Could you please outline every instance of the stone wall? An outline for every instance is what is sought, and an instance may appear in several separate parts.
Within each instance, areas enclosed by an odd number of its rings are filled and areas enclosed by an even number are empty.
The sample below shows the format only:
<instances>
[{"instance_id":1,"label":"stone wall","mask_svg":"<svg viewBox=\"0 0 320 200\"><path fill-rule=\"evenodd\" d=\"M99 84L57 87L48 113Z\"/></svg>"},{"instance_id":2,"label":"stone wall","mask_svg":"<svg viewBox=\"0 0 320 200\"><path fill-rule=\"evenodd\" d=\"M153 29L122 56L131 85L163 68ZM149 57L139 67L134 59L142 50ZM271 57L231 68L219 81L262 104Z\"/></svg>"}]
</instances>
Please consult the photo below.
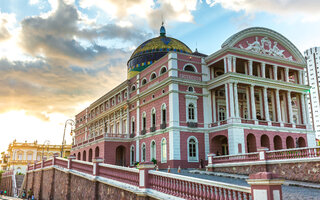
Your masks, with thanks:
<instances>
[{"instance_id":1,"label":"stone wall","mask_svg":"<svg viewBox=\"0 0 320 200\"><path fill-rule=\"evenodd\" d=\"M275 173L288 180L301 181L313 182L318 183L320 182L320 161L312 162L295 162L293 161L289 163L288 162L284 163L274 161L266 165L257 165L253 164L251 165L247 163L237 163L236 165L231 163L230 166L226 166L227 164L220 165L216 164L210 171L238 174L247 175L265 171Z\"/></svg>"},{"instance_id":2,"label":"stone wall","mask_svg":"<svg viewBox=\"0 0 320 200\"><path fill-rule=\"evenodd\" d=\"M155 200L154 198L146 196L141 196L132 192L119 188L94 180L91 180L75 174L67 172L52 167L29 172L25 175L26 188L27 190L32 189L35 195L36 199L49 200L74 200L81 199L104 200L116 199L119 200Z\"/></svg>"},{"instance_id":3,"label":"stone wall","mask_svg":"<svg viewBox=\"0 0 320 200\"><path fill-rule=\"evenodd\" d=\"M1 180L0 186L0 190L7 191L7 195L10 196L11 196L13 192L12 191L12 176L5 176L7 177L2 177Z\"/></svg>"}]
</instances>

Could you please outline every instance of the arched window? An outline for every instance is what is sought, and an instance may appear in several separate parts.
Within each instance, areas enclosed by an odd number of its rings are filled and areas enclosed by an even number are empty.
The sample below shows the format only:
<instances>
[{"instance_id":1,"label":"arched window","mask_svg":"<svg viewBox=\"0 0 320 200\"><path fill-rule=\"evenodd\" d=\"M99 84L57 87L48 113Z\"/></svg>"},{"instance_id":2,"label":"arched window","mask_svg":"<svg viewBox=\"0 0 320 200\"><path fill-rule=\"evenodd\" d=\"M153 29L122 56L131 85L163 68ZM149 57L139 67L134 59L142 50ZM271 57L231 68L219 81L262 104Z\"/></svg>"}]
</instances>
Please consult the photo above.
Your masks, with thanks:
<instances>
[{"instance_id":1,"label":"arched window","mask_svg":"<svg viewBox=\"0 0 320 200\"><path fill-rule=\"evenodd\" d=\"M85 161L86 161L86 151L83 151L83 156L82 160Z\"/></svg>"},{"instance_id":2,"label":"arched window","mask_svg":"<svg viewBox=\"0 0 320 200\"><path fill-rule=\"evenodd\" d=\"M150 158L151 162L153 159L156 160L156 144L154 140L153 140L150 145Z\"/></svg>"},{"instance_id":3,"label":"arched window","mask_svg":"<svg viewBox=\"0 0 320 200\"><path fill-rule=\"evenodd\" d=\"M151 127L156 127L156 111L154 107L151 111Z\"/></svg>"},{"instance_id":4,"label":"arched window","mask_svg":"<svg viewBox=\"0 0 320 200\"><path fill-rule=\"evenodd\" d=\"M135 163L135 157L134 146L132 145L130 149L130 165L134 165Z\"/></svg>"},{"instance_id":5,"label":"arched window","mask_svg":"<svg viewBox=\"0 0 320 200\"><path fill-rule=\"evenodd\" d=\"M194 88L191 86L188 87L188 92L194 92Z\"/></svg>"},{"instance_id":6,"label":"arched window","mask_svg":"<svg viewBox=\"0 0 320 200\"><path fill-rule=\"evenodd\" d=\"M161 116L162 114L161 118L161 122L162 124L166 124L166 104L163 104L161 108L162 111Z\"/></svg>"},{"instance_id":7,"label":"arched window","mask_svg":"<svg viewBox=\"0 0 320 200\"><path fill-rule=\"evenodd\" d=\"M131 88L131 92L135 91L136 89L135 85L134 84Z\"/></svg>"},{"instance_id":8,"label":"arched window","mask_svg":"<svg viewBox=\"0 0 320 200\"><path fill-rule=\"evenodd\" d=\"M156 78L156 73L153 72L150 77L150 81L151 81Z\"/></svg>"},{"instance_id":9,"label":"arched window","mask_svg":"<svg viewBox=\"0 0 320 200\"><path fill-rule=\"evenodd\" d=\"M160 75L164 74L167 70L167 69L164 65L160 70Z\"/></svg>"},{"instance_id":10,"label":"arched window","mask_svg":"<svg viewBox=\"0 0 320 200\"><path fill-rule=\"evenodd\" d=\"M198 162L198 142L196 138L194 137L189 137L188 142L188 161L191 162Z\"/></svg>"},{"instance_id":11,"label":"arched window","mask_svg":"<svg viewBox=\"0 0 320 200\"><path fill-rule=\"evenodd\" d=\"M162 163L166 163L167 161L167 142L165 138L163 138L161 142L161 161Z\"/></svg>"},{"instance_id":12,"label":"arched window","mask_svg":"<svg viewBox=\"0 0 320 200\"><path fill-rule=\"evenodd\" d=\"M144 78L141 83L143 85L145 85L147 83L147 79L145 78Z\"/></svg>"},{"instance_id":13,"label":"arched window","mask_svg":"<svg viewBox=\"0 0 320 200\"><path fill-rule=\"evenodd\" d=\"M194 106L191 102L188 106L188 119L190 120L194 120L195 119L194 110Z\"/></svg>"},{"instance_id":14,"label":"arched window","mask_svg":"<svg viewBox=\"0 0 320 200\"><path fill-rule=\"evenodd\" d=\"M195 72L196 72L196 71L195 67L189 64L185 66L184 67L184 71Z\"/></svg>"},{"instance_id":15,"label":"arched window","mask_svg":"<svg viewBox=\"0 0 320 200\"><path fill-rule=\"evenodd\" d=\"M146 147L145 143L143 143L141 149L141 161L144 162L146 161Z\"/></svg>"},{"instance_id":16,"label":"arched window","mask_svg":"<svg viewBox=\"0 0 320 200\"><path fill-rule=\"evenodd\" d=\"M78 152L77 160L81 160L81 154L82 153Z\"/></svg>"}]
</instances>

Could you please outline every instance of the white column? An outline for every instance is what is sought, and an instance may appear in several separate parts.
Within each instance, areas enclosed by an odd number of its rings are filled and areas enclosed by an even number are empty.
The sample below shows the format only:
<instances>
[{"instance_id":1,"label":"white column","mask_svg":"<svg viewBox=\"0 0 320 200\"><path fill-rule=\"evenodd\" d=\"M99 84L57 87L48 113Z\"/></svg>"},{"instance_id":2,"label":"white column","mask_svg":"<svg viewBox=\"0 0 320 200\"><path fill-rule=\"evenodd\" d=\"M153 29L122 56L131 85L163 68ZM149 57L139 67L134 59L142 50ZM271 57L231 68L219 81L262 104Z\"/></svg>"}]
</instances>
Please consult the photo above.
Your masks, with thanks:
<instances>
[{"instance_id":1,"label":"white column","mask_svg":"<svg viewBox=\"0 0 320 200\"><path fill-rule=\"evenodd\" d=\"M291 99L291 91L288 91L287 94L287 99L288 103L287 101L289 116L289 121L288 119L289 123L294 123L293 120L292 106Z\"/></svg>"},{"instance_id":2,"label":"white column","mask_svg":"<svg viewBox=\"0 0 320 200\"><path fill-rule=\"evenodd\" d=\"M250 104L251 106L250 101L250 88L248 87L246 87L246 92L247 106L247 113L248 119L251 119L251 113L250 106L251 108Z\"/></svg>"},{"instance_id":3,"label":"white column","mask_svg":"<svg viewBox=\"0 0 320 200\"><path fill-rule=\"evenodd\" d=\"M169 85L169 120L169 125L170 127L174 126L178 127L179 125L180 120L179 119L179 102L178 85L177 83L173 83Z\"/></svg>"},{"instance_id":4,"label":"white column","mask_svg":"<svg viewBox=\"0 0 320 200\"><path fill-rule=\"evenodd\" d=\"M136 107L137 105L136 113L135 126L136 136L139 136L140 134L140 100L138 100L137 103ZM138 151L139 153L139 150Z\"/></svg>"},{"instance_id":5,"label":"white column","mask_svg":"<svg viewBox=\"0 0 320 200\"><path fill-rule=\"evenodd\" d=\"M226 119L229 119L229 104L228 89L228 83L226 83L225 86L225 94L226 108Z\"/></svg>"},{"instance_id":6,"label":"white column","mask_svg":"<svg viewBox=\"0 0 320 200\"><path fill-rule=\"evenodd\" d=\"M261 63L262 77L265 78L266 78L266 76L265 63L263 62Z\"/></svg>"},{"instance_id":7,"label":"white column","mask_svg":"<svg viewBox=\"0 0 320 200\"><path fill-rule=\"evenodd\" d=\"M286 67L285 70L285 81L288 82L289 82L289 68Z\"/></svg>"},{"instance_id":8,"label":"white column","mask_svg":"<svg viewBox=\"0 0 320 200\"><path fill-rule=\"evenodd\" d=\"M306 124L309 125L310 125L310 115L308 105L307 94L303 94L304 98L305 105L306 119Z\"/></svg>"},{"instance_id":9,"label":"white column","mask_svg":"<svg viewBox=\"0 0 320 200\"><path fill-rule=\"evenodd\" d=\"M270 121L269 110L268 104L267 87L264 87L263 90L264 103L264 107L265 117L266 121Z\"/></svg>"},{"instance_id":10,"label":"white column","mask_svg":"<svg viewBox=\"0 0 320 200\"><path fill-rule=\"evenodd\" d=\"M260 115L262 119L264 116L264 111L263 106L265 105L262 104L263 94L263 90L261 89L258 90L259 94L259 101Z\"/></svg>"},{"instance_id":11,"label":"white column","mask_svg":"<svg viewBox=\"0 0 320 200\"><path fill-rule=\"evenodd\" d=\"M227 69L228 71L227 66L227 58L225 56L224 61L224 73L227 73L228 72Z\"/></svg>"},{"instance_id":12,"label":"white column","mask_svg":"<svg viewBox=\"0 0 320 200\"><path fill-rule=\"evenodd\" d=\"M228 65L228 72L232 72L232 57L230 56L227 57Z\"/></svg>"},{"instance_id":13,"label":"white column","mask_svg":"<svg viewBox=\"0 0 320 200\"><path fill-rule=\"evenodd\" d=\"M230 96L229 100L230 106L230 117L233 118L234 118L235 115L233 114L235 114L234 109L235 108L234 103L234 97L233 93L234 89L233 87L233 83L229 83L229 90Z\"/></svg>"},{"instance_id":14,"label":"white column","mask_svg":"<svg viewBox=\"0 0 320 200\"><path fill-rule=\"evenodd\" d=\"M306 83L306 72L304 70L302 73L302 84L305 85Z\"/></svg>"},{"instance_id":15,"label":"white column","mask_svg":"<svg viewBox=\"0 0 320 200\"><path fill-rule=\"evenodd\" d=\"M274 80L277 80L277 66L275 65L273 66L273 70L274 74L273 72Z\"/></svg>"},{"instance_id":16,"label":"white column","mask_svg":"<svg viewBox=\"0 0 320 200\"><path fill-rule=\"evenodd\" d=\"M209 128L211 123L212 123L212 110L210 109L208 109L208 105L212 104L210 102L212 98L211 97L211 92L209 92L207 88L203 88L202 91L203 89L203 105L202 109L203 109L204 122L204 126L205 128Z\"/></svg>"},{"instance_id":17,"label":"white column","mask_svg":"<svg viewBox=\"0 0 320 200\"><path fill-rule=\"evenodd\" d=\"M277 114L278 122L282 122L281 113L281 107L280 102L279 89L276 89L276 100Z\"/></svg>"},{"instance_id":18,"label":"white column","mask_svg":"<svg viewBox=\"0 0 320 200\"><path fill-rule=\"evenodd\" d=\"M249 75L253 75L253 61L251 60L248 61L249 71Z\"/></svg>"},{"instance_id":19,"label":"white column","mask_svg":"<svg viewBox=\"0 0 320 200\"><path fill-rule=\"evenodd\" d=\"M120 109L120 119L119 124L120 128L119 126L119 132L120 134L124 134L123 131L123 124L122 113L122 109Z\"/></svg>"},{"instance_id":20,"label":"white column","mask_svg":"<svg viewBox=\"0 0 320 200\"><path fill-rule=\"evenodd\" d=\"M235 82L233 86L234 86L234 98L235 112L235 117L238 118L240 117L239 113L239 109L238 94L237 87L237 83Z\"/></svg>"},{"instance_id":21,"label":"white column","mask_svg":"<svg viewBox=\"0 0 320 200\"><path fill-rule=\"evenodd\" d=\"M178 75L178 70L177 72L178 67L177 60L177 53L175 53L171 52L170 54L169 52L168 59L168 72L170 77L177 77Z\"/></svg>"},{"instance_id":22,"label":"white column","mask_svg":"<svg viewBox=\"0 0 320 200\"><path fill-rule=\"evenodd\" d=\"M236 72L236 57L235 56L232 57L233 59L232 58L233 62L233 66L232 64L233 68L233 72Z\"/></svg>"},{"instance_id":23,"label":"white column","mask_svg":"<svg viewBox=\"0 0 320 200\"><path fill-rule=\"evenodd\" d=\"M213 122L216 122L217 121L216 116L216 111L217 113L216 108L216 102L215 91L211 91L212 95L212 108L213 118Z\"/></svg>"},{"instance_id":24,"label":"white column","mask_svg":"<svg viewBox=\"0 0 320 200\"><path fill-rule=\"evenodd\" d=\"M299 76L298 74L299 78L299 84L304 84L303 81L304 77L303 79L303 72L301 69L299 72Z\"/></svg>"},{"instance_id":25,"label":"white column","mask_svg":"<svg viewBox=\"0 0 320 200\"><path fill-rule=\"evenodd\" d=\"M302 124L306 124L306 120L307 122L306 117L306 112L305 99L302 93L300 95L300 100L302 112L302 117L303 119Z\"/></svg>"},{"instance_id":26,"label":"white column","mask_svg":"<svg viewBox=\"0 0 320 200\"><path fill-rule=\"evenodd\" d=\"M255 103L254 90L254 85L250 85L251 102L252 114L252 119L255 120L256 120L256 107Z\"/></svg>"}]
</instances>

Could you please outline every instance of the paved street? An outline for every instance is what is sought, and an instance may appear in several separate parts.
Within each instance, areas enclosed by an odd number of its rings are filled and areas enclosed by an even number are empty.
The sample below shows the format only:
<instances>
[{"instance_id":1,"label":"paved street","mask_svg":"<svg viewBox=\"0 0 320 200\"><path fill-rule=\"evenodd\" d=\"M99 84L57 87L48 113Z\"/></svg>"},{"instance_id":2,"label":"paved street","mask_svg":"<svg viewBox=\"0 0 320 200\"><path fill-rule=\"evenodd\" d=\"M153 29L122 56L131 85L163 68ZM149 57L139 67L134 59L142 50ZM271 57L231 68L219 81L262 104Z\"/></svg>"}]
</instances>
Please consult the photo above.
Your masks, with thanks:
<instances>
[{"instance_id":1,"label":"paved street","mask_svg":"<svg viewBox=\"0 0 320 200\"><path fill-rule=\"evenodd\" d=\"M286 200L320 200L320 189L315 189L302 187L290 186L284 186L282 187L283 191L283 199ZM183 175L206 179L216 181L227 183L236 184L236 185L249 186L245 180L232 178L223 177L211 175L194 174L189 172L189 170L182 170L180 174ZM173 169L172 168L172 173L177 173L177 171Z\"/></svg>"}]
</instances>

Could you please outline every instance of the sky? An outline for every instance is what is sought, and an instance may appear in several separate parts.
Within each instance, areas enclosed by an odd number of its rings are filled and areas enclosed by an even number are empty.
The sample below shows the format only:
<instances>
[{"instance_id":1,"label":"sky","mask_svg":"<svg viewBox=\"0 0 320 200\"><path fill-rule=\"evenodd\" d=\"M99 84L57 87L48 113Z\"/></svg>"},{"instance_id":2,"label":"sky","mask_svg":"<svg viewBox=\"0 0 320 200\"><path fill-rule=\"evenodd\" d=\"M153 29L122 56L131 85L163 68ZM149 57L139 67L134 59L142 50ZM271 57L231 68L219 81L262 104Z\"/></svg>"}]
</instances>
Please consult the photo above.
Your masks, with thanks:
<instances>
[{"instance_id":1,"label":"sky","mask_svg":"<svg viewBox=\"0 0 320 200\"><path fill-rule=\"evenodd\" d=\"M49 139L50 144L61 144L65 120L72 118L91 103L126 79L126 63L134 49L145 40L158 36L160 27L163 20L167 31L167 35L181 40L192 49L209 55L220 49L222 43L230 36L243 29L256 26L270 28L280 33L289 39L303 53L306 49L316 46L320 46L320 0L314 0L173 0L16 0L0 0L0 125L1 129L0 152L6 150L9 143L15 139L20 142L37 140L40 144ZM66 139L71 143L70 128L68 125Z\"/></svg>"}]
</instances>

